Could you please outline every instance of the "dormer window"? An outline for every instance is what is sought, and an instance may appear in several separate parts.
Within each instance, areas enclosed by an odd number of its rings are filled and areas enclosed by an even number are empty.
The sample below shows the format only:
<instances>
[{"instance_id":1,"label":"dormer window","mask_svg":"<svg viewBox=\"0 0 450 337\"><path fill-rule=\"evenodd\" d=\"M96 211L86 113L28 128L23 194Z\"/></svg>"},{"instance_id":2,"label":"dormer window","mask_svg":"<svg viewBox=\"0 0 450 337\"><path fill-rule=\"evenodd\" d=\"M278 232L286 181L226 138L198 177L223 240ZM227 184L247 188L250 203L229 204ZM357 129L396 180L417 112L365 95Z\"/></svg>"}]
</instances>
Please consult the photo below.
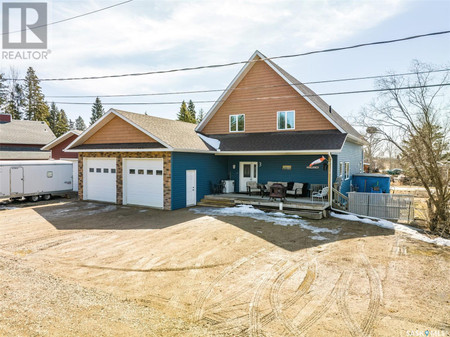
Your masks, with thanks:
<instances>
[{"instance_id":1,"label":"dormer window","mask_svg":"<svg viewBox=\"0 0 450 337\"><path fill-rule=\"evenodd\" d=\"M230 115L229 126L230 133L231 132L244 132L245 130L245 115L243 114L239 114L237 115Z\"/></svg>"},{"instance_id":2,"label":"dormer window","mask_svg":"<svg viewBox=\"0 0 450 337\"><path fill-rule=\"evenodd\" d=\"M277 114L277 129L280 130L286 130L295 129L295 111L278 111Z\"/></svg>"}]
</instances>

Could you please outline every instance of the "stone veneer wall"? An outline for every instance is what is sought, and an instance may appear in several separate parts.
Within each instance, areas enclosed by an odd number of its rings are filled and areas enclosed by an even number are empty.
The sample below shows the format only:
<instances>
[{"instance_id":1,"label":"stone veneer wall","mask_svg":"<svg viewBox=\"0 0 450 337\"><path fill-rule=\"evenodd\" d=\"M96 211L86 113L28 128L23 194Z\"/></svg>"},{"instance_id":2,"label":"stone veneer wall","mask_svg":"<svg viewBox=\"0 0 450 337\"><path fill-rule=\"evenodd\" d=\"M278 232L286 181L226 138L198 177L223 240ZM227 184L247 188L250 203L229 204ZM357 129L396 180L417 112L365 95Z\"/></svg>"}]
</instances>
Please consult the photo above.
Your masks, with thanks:
<instances>
[{"instance_id":1,"label":"stone veneer wall","mask_svg":"<svg viewBox=\"0 0 450 337\"><path fill-rule=\"evenodd\" d=\"M163 158L163 173L164 195L164 210L171 210L171 152L79 152L78 157L79 186L78 193L79 199L83 201L83 192L84 188L83 183L83 158L116 158L116 204L123 204L123 158Z\"/></svg>"}]
</instances>

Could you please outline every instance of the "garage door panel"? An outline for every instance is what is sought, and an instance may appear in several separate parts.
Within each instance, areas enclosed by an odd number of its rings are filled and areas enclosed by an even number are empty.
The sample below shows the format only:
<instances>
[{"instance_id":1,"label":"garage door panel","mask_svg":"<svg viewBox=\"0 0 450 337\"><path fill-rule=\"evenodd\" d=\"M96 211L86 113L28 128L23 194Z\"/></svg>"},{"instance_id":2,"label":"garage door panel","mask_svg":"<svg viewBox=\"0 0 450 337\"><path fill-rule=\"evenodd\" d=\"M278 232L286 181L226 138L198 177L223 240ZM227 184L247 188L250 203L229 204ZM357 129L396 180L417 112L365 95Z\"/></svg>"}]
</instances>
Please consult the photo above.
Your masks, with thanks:
<instances>
[{"instance_id":1,"label":"garage door panel","mask_svg":"<svg viewBox=\"0 0 450 337\"><path fill-rule=\"evenodd\" d=\"M116 159L107 159L87 158L85 167L86 185L86 195L85 199L116 203Z\"/></svg>"},{"instance_id":2,"label":"garage door panel","mask_svg":"<svg viewBox=\"0 0 450 337\"><path fill-rule=\"evenodd\" d=\"M127 204L140 205L161 208L163 208L163 159L126 159L124 167L126 168L124 174L125 178L124 195L125 193L124 199Z\"/></svg>"}]
</instances>

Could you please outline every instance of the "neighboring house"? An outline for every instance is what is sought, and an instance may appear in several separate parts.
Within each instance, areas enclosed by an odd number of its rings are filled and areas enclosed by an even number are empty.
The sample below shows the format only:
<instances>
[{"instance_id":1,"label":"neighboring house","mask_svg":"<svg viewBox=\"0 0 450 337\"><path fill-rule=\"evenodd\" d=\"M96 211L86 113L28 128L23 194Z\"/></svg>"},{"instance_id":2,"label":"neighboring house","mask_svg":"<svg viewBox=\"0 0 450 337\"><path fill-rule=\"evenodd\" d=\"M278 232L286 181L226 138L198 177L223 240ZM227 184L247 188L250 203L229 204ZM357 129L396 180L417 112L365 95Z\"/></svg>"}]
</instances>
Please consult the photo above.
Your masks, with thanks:
<instances>
[{"instance_id":1,"label":"neighboring house","mask_svg":"<svg viewBox=\"0 0 450 337\"><path fill-rule=\"evenodd\" d=\"M79 136L65 151L79 151L79 198L87 200L97 200L122 204L135 204L167 209L177 209L196 204L205 195L211 193L211 186L223 179L235 180L235 192L246 191L246 182L289 181L332 186L338 176L342 176L341 190L344 194L349 191L351 174L362 171L364 139L358 132L312 91L257 51L239 73L206 115L204 120L198 125L111 109L99 120ZM306 168L310 163L322 156L327 157L327 163L315 169Z\"/></svg>"},{"instance_id":2,"label":"neighboring house","mask_svg":"<svg viewBox=\"0 0 450 337\"><path fill-rule=\"evenodd\" d=\"M0 160L45 160L50 158L50 152L41 150L42 147L56 138L53 133L45 122L38 121L18 120L12 120L11 115L7 114L0 114Z\"/></svg>"},{"instance_id":3,"label":"neighboring house","mask_svg":"<svg viewBox=\"0 0 450 337\"><path fill-rule=\"evenodd\" d=\"M70 130L64 134L48 143L48 144L41 148L41 150L46 151L50 151L50 158L56 160L67 160L73 162L73 190L78 192L78 153L74 152L65 152L66 147L74 141L81 133L81 131L75 130Z\"/></svg>"}]
</instances>

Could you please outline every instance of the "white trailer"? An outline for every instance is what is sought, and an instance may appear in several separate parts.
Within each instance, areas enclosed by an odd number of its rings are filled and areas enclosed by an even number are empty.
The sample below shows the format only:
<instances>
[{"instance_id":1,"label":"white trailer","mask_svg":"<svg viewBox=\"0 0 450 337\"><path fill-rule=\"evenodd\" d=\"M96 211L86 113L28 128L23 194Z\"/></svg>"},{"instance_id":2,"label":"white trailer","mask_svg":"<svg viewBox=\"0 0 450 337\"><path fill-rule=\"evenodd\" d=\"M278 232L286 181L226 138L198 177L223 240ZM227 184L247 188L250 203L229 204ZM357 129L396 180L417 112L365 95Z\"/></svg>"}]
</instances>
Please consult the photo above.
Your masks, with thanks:
<instances>
[{"instance_id":1,"label":"white trailer","mask_svg":"<svg viewBox=\"0 0 450 337\"><path fill-rule=\"evenodd\" d=\"M4 161L0 162L0 198L17 198L26 197L33 201L38 201L40 197L46 200L50 199L52 194L63 194L72 191L73 183L73 179L78 179L78 177L72 177L72 162L59 160L55 161L49 160L31 160L29 161Z\"/></svg>"}]
</instances>

